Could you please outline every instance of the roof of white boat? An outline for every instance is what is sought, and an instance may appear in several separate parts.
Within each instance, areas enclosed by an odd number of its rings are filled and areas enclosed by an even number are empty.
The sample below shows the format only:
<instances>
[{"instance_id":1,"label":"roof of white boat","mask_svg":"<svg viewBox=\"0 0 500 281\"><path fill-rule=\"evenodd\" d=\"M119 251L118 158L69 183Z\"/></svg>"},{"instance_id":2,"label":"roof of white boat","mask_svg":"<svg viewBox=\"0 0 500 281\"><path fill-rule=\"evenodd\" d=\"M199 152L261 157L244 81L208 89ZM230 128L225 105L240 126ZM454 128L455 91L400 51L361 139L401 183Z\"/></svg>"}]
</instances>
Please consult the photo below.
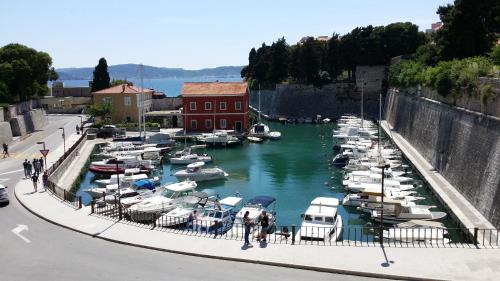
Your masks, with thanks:
<instances>
[{"instance_id":1,"label":"roof of white boat","mask_svg":"<svg viewBox=\"0 0 500 281\"><path fill-rule=\"evenodd\" d=\"M196 184L193 185L191 182L182 181L184 182L180 182L167 185L165 188L166 189L176 192L181 192L186 191L193 190L196 188Z\"/></svg>"},{"instance_id":2,"label":"roof of white boat","mask_svg":"<svg viewBox=\"0 0 500 281\"><path fill-rule=\"evenodd\" d=\"M337 211L337 208L335 207L324 205L310 205L306 211L305 213L306 215L317 216L334 216Z\"/></svg>"},{"instance_id":3,"label":"roof of white boat","mask_svg":"<svg viewBox=\"0 0 500 281\"><path fill-rule=\"evenodd\" d=\"M426 227L441 228L445 228L444 224L439 222L430 221L416 220L409 220L411 221L404 222L397 225L397 226L402 228L405 227L409 227L407 228L422 226Z\"/></svg>"},{"instance_id":4,"label":"roof of white boat","mask_svg":"<svg viewBox=\"0 0 500 281\"><path fill-rule=\"evenodd\" d=\"M357 176L366 176L364 175L369 176L371 173L371 171L363 170L354 170L356 171L352 171L351 174Z\"/></svg>"},{"instance_id":5,"label":"roof of white boat","mask_svg":"<svg viewBox=\"0 0 500 281\"><path fill-rule=\"evenodd\" d=\"M187 165L188 168L196 168L201 167L205 165L205 162L203 162L199 161L201 162L197 162Z\"/></svg>"},{"instance_id":6,"label":"roof of white boat","mask_svg":"<svg viewBox=\"0 0 500 281\"><path fill-rule=\"evenodd\" d=\"M233 207L237 205L241 202L242 202L243 198L238 197L234 197L230 196L231 197L227 197L220 200L220 204L224 205L233 206Z\"/></svg>"},{"instance_id":7,"label":"roof of white boat","mask_svg":"<svg viewBox=\"0 0 500 281\"><path fill-rule=\"evenodd\" d=\"M335 207L339 205L339 199L330 197L318 197L311 201L311 205L317 205Z\"/></svg>"}]
</instances>

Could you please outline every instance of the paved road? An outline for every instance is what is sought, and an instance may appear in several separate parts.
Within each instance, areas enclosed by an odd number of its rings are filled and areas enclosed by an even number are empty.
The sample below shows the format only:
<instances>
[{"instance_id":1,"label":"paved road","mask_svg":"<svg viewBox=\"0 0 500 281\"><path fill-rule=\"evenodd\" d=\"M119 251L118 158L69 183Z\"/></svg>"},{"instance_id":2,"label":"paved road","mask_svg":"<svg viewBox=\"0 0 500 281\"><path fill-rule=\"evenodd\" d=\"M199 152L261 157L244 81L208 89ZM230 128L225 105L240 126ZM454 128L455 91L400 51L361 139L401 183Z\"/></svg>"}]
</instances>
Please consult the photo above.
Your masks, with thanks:
<instances>
[{"instance_id":1,"label":"paved road","mask_svg":"<svg viewBox=\"0 0 500 281\"><path fill-rule=\"evenodd\" d=\"M211 280L364 280L365 278L275 267L194 257L149 250L113 243L83 235L49 223L35 216L23 208L13 196L12 190L10 205L0 207L0 280L16 281L77 280ZM40 145L36 145L36 141L45 140L50 149L56 147L63 141L57 128L64 124L69 133L79 121L78 117L51 116L47 129L36 133L11 148L13 155L27 155L39 150ZM18 159L0 159L0 178L4 178L2 183L13 187L22 175L22 171L9 173L20 169L23 156ZM11 232L19 224L28 226L29 230L19 233L31 242L28 243ZM332 255L324 258L342 258L335 256L335 249L332 248Z\"/></svg>"}]
</instances>

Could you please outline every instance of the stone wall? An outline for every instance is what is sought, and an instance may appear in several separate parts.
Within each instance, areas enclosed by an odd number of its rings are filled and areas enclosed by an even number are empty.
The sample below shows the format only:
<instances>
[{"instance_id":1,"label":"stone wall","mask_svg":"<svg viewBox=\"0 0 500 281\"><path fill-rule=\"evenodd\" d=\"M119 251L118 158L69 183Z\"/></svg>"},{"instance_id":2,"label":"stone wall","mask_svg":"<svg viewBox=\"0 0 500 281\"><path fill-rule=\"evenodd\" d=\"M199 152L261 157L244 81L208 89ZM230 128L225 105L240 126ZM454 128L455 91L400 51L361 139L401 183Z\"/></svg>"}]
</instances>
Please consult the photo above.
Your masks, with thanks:
<instances>
[{"instance_id":1,"label":"stone wall","mask_svg":"<svg viewBox=\"0 0 500 281\"><path fill-rule=\"evenodd\" d=\"M13 137L14 136L22 136L28 133L36 131L41 129L46 126L47 122L47 117L43 109L34 109L24 113L11 118L9 122L10 122Z\"/></svg>"},{"instance_id":2,"label":"stone wall","mask_svg":"<svg viewBox=\"0 0 500 281\"><path fill-rule=\"evenodd\" d=\"M154 111L175 110L180 109L178 108L182 107L183 102L182 101L182 97L164 97L166 98L158 99L153 99L152 102L152 110Z\"/></svg>"},{"instance_id":3,"label":"stone wall","mask_svg":"<svg viewBox=\"0 0 500 281\"><path fill-rule=\"evenodd\" d=\"M495 117L438 102L403 91L390 91L386 100L386 119L396 132L400 134L456 188L496 227L500 227L500 119Z\"/></svg>"},{"instance_id":4,"label":"stone wall","mask_svg":"<svg viewBox=\"0 0 500 281\"><path fill-rule=\"evenodd\" d=\"M1 144L6 143L10 143L12 140L12 133L11 129L10 124L9 122L0 122L0 142Z\"/></svg>"},{"instance_id":5,"label":"stone wall","mask_svg":"<svg viewBox=\"0 0 500 281\"><path fill-rule=\"evenodd\" d=\"M361 89L356 87L355 83L336 83L317 88L312 86L300 85L277 85L276 91L262 90L260 96L262 112L274 119L281 117L291 118L308 117L315 118L317 114L323 117L336 118L346 113L360 113ZM364 111L366 115L374 118L378 116L379 108L379 97L380 89L376 90L365 90L363 94L364 106ZM258 91L251 91L250 96L250 105L258 110L259 107L259 96Z\"/></svg>"}]
</instances>

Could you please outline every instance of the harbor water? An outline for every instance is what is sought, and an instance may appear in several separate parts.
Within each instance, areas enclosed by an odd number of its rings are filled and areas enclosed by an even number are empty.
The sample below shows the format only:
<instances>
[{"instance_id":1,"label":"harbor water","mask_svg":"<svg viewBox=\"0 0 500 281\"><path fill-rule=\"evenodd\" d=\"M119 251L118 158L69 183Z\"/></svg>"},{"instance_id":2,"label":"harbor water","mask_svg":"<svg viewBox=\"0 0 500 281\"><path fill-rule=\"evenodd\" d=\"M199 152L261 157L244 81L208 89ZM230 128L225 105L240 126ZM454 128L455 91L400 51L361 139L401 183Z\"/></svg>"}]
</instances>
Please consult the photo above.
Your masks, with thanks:
<instances>
[{"instance_id":1,"label":"harbor water","mask_svg":"<svg viewBox=\"0 0 500 281\"><path fill-rule=\"evenodd\" d=\"M271 130L281 131L282 135L281 140L275 141L267 140L263 143L248 143L226 148L201 149L197 152L207 153L213 157L214 162L206 165L220 167L229 174L228 179L199 183L197 190L212 189L223 197L238 194L246 200L258 195L268 195L276 198L277 225L301 224L301 215L315 197L322 196L337 197L341 202L346 193L342 187L343 169L328 165L334 155L332 148L332 130L335 124L302 124L298 125L275 123L269 123ZM376 226L370 219L368 214L363 214L352 207L339 206L338 210L343 219L344 227L353 227ZM420 181L418 175L410 172L409 176L415 178L418 185L416 189L418 196L426 197L417 204L438 206L433 210L440 211L445 211L434 197L424 182ZM161 184L178 181L171 175L174 170L184 166L173 166L168 163L162 166ZM81 184L79 193L84 197L84 202L89 202L90 198L80 190L88 188L92 183L94 175L89 171ZM441 221L448 227L454 228L458 225L448 216ZM177 149L181 150L185 144L179 143Z\"/></svg>"}]
</instances>

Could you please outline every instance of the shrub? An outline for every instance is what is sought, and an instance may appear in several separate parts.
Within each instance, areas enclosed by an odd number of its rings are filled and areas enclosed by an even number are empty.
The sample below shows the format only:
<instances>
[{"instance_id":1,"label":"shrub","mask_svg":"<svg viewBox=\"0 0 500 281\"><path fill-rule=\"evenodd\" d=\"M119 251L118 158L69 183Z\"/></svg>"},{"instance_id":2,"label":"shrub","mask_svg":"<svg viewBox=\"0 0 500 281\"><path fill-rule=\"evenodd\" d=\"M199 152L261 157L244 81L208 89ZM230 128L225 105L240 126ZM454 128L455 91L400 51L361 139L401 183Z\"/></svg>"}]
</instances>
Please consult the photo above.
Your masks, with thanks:
<instances>
[{"instance_id":1,"label":"shrub","mask_svg":"<svg viewBox=\"0 0 500 281\"><path fill-rule=\"evenodd\" d=\"M391 66L389 72L389 81L391 85L403 87L407 87L414 86L418 85L422 83L421 78L421 74L424 69L424 64L411 60L403 60Z\"/></svg>"}]
</instances>

